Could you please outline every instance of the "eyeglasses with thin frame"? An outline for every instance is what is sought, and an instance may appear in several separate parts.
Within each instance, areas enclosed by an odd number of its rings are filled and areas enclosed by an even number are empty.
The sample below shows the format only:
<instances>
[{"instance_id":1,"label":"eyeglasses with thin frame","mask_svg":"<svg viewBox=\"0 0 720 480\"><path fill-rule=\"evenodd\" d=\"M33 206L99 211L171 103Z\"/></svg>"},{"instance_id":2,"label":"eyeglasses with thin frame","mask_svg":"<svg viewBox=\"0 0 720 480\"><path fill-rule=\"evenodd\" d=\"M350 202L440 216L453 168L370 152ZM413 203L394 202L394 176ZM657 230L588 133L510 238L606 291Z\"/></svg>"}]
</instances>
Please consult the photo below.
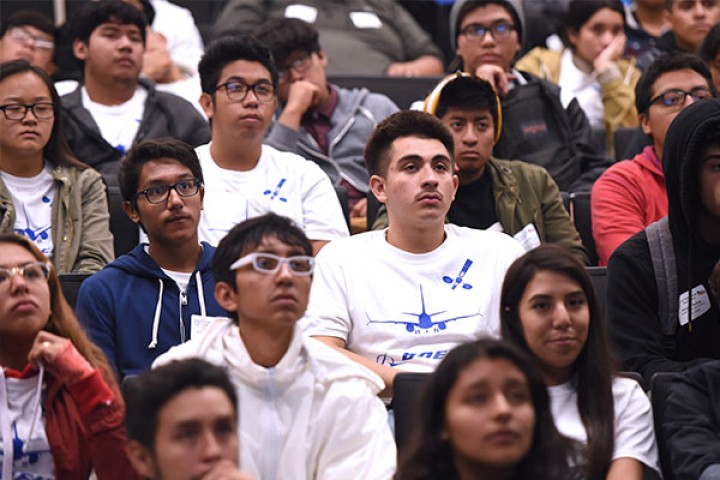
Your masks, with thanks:
<instances>
[{"instance_id":1,"label":"eyeglasses with thin frame","mask_svg":"<svg viewBox=\"0 0 720 480\"><path fill-rule=\"evenodd\" d=\"M477 24L472 24L468 25L459 32L469 40L474 41L481 41L489 31L494 40L505 40L510 36L515 27L512 23L501 21L488 26Z\"/></svg>"},{"instance_id":2,"label":"eyeglasses with thin frame","mask_svg":"<svg viewBox=\"0 0 720 480\"><path fill-rule=\"evenodd\" d=\"M15 40L24 45L28 45L32 42L36 48L49 51L54 49L55 45L54 41L50 40L46 40L38 37L27 31L20 28L14 28L9 33L11 38Z\"/></svg>"},{"instance_id":3,"label":"eyeglasses with thin frame","mask_svg":"<svg viewBox=\"0 0 720 480\"><path fill-rule=\"evenodd\" d=\"M258 101L264 103L271 102L275 96L275 90L273 84L266 80L259 81L251 85L239 80L231 80L217 86L216 90L224 89L230 102L240 102L244 101L251 89Z\"/></svg>"},{"instance_id":4,"label":"eyeglasses with thin frame","mask_svg":"<svg viewBox=\"0 0 720 480\"><path fill-rule=\"evenodd\" d=\"M134 195L134 200L143 195L150 204L160 204L165 202L168 200L171 190L175 190L180 197L187 198L198 194L199 190L202 185L202 181L196 178L191 179L186 179L171 185L155 185L139 192Z\"/></svg>"},{"instance_id":5,"label":"eyeglasses with thin frame","mask_svg":"<svg viewBox=\"0 0 720 480\"><path fill-rule=\"evenodd\" d=\"M27 283L34 283L47 280L52 267L51 263L47 262L32 262L22 265L8 268L0 267L0 287L6 287L10 284L9 280L16 274L19 274Z\"/></svg>"},{"instance_id":6,"label":"eyeglasses with thin frame","mask_svg":"<svg viewBox=\"0 0 720 480\"><path fill-rule=\"evenodd\" d=\"M54 108L55 104L51 102L39 102L32 104L24 104L18 103L8 104L0 106L0 110L2 110L5 117L9 120L23 120L27 114L28 110L32 111L36 119L44 120L53 118L54 114Z\"/></svg>"},{"instance_id":7,"label":"eyeglasses with thin frame","mask_svg":"<svg viewBox=\"0 0 720 480\"><path fill-rule=\"evenodd\" d=\"M289 78L291 70L297 73L301 74L305 72L309 69L312 64L312 53L310 54L304 53L302 56L293 61L288 63L284 68L278 71L278 78L280 82L284 82Z\"/></svg>"},{"instance_id":8,"label":"eyeglasses with thin frame","mask_svg":"<svg viewBox=\"0 0 720 480\"><path fill-rule=\"evenodd\" d=\"M230 266L230 270L233 271L248 265L252 265L255 271L266 274L273 274L278 272L283 264L287 264L292 274L298 276L311 276L314 270L315 261L313 257L302 255L287 257L283 257L269 253L255 252L244 256L237 260Z\"/></svg>"},{"instance_id":9,"label":"eyeglasses with thin frame","mask_svg":"<svg viewBox=\"0 0 720 480\"><path fill-rule=\"evenodd\" d=\"M674 89L668 90L658 95L649 101L649 106L659 102L666 107L681 107L685 102L687 96L691 96L692 100L695 101L705 98L712 98L712 93L710 89L706 87L696 87L689 91L685 91L680 89Z\"/></svg>"}]
</instances>

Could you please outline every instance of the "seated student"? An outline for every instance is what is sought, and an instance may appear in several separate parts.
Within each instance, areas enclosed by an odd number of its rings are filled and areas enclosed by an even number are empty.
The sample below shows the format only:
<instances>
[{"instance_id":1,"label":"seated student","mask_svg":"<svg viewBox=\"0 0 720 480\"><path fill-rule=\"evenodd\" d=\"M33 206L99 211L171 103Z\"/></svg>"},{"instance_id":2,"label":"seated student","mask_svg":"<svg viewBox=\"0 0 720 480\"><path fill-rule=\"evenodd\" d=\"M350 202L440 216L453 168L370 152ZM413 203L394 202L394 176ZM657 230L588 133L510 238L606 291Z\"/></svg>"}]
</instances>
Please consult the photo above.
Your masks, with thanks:
<instances>
[{"instance_id":1,"label":"seated student","mask_svg":"<svg viewBox=\"0 0 720 480\"><path fill-rule=\"evenodd\" d=\"M673 379L665 407L663 426L666 434L666 445L670 457L674 478L681 479L716 480L720 478L720 361L711 361L690 369Z\"/></svg>"},{"instance_id":2,"label":"seated student","mask_svg":"<svg viewBox=\"0 0 720 480\"><path fill-rule=\"evenodd\" d=\"M215 300L211 264L214 248L198 241L198 225L203 203L203 174L195 151L188 145L176 139L146 140L133 147L121 163L119 182L124 200L123 208L132 221L140 225L148 238L148 243L142 243L110 264L106 268L84 281L80 289L76 307L78 317L88 330L95 343L103 350L119 378L137 374L149 368L153 360L173 346L192 338L215 316L224 316L224 311Z\"/></svg>"},{"instance_id":3,"label":"seated student","mask_svg":"<svg viewBox=\"0 0 720 480\"><path fill-rule=\"evenodd\" d=\"M681 52L660 57L649 66L637 84L635 101L643 131L652 138L652 145L646 147L632 159L616 163L606 170L593 186L591 201L592 228L600 265L606 265L612 253L626 240L650 224L667 215L668 210L665 180L662 169L664 143L668 128L673 119L686 107L699 99L718 96L709 72L700 59L693 55Z\"/></svg>"},{"instance_id":4,"label":"seated student","mask_svg":"<svg viewBox=\"0 0 720 480\"><path fill-rule=\"evenodd\" d=\"M4 17L0 21L0 63L21 59L26 60L32 65L44 70L48 75L53 75L56 69L54 61L56 30L51 19L40 13L32 10L21 10L11 15Z\"/></svg>"},{"instance_id":5,"label":"seated student","mask_svg":"<svg viewBox=\"0 0 720 480\"><path fill-rule=\"evenodd\" d=\"M91 273L98 271L113 258L113 238L109 228L109 217L105 185L98 173L76 159L68 147L63 135L60 100L51 80L45 71L22 59L0 64L0 180L0 233L16 233L29 239L52 260L58 273L80 272Z\"/></svg>"},{"instance_id":6,"label":"seated student","mask_svg":"<svg viewBox=\"0 0 720 480\"><path fill-rule=\"evenodd\" d=\"M250 476L239 471L238 406L238 399L234 387L223 368L199 359L193 358L174 362L144 373L126 384L122 390L126 403L126 424L128 435L128 453L135 469L143 478L153 480L169 479L176 480L207 479L252 480Z\"/></svg>"},{"instance_id":7,"label":"seated student","mask_svg":"<svg viewBox=\"0 0 720 480\"><path fill-rule=\"evenodd\" d=\"M593 182L611 162L594 148L595 141L587 118L577 101L572 101L565 109L560 101L560 89L554 84L513 68L514 62L521 49L524 33L524 17L521 0L455 0L450 13L450 38L460 62L462 70L490 82L502 100L503 132L494 149L494 155L500 158L517 159L544 166L563 192L590 190Z\"/></svg>"},{"instance_id":8,"label":"seated student","mask_svg":"<svg viewBox=\"0 0 720 480\"><path fill-rule=\"evenodd\" d=\"M660 36L658 40L652 44L650 49L638 58L638 67L643 71L657 58L668 53L677 52L696 53L711 28L720 21L720 0L665 0L664 5L666 10L665 14L671 28Z\"/></svg>"},{"instance_id":9,"label":"seated student","mask_svg":"<svg viewBox=\"0 0 720 480\"><path fill-rule=\"evenodd\" d=\"M305 235L290 219L270 213L239 224L220 242L213 260L213 272L216 282L215 296L231 318L213 322L201 335L159 357L154 366L162 365L179 358L199 357L218 365L226 366L241 403L240 416L241 466L259 479L292 479L296 480L360 478L365 479L390 479L395 471L396 451L385 408L375 395L383 388L380 378L317 341L307 338L296 324L305 312L314 268L311 243Z\"/></svg>"},{"instance_id":10,"label":"seated student","mask_svg":"<svg viewBox=\"0 0 720 480\"><path fill-rule=\"evenodd\" d=\"M642 480L644 466L659 472L657 447L655 442L652 413L649 400L636 380L618 377L612 359L606 330L590 279L583 266L562 249L553 245L543 245L521 257L509 268L503 286L501 302L502 337L531 354L539 364L549 391L555 424L562 434L583 444L584 456L579 460L585 479Z\"/></svg>"},{"instance_id":11,"label":"seated student","mask_svg":"<svg viewBox=\"0 0 720 480\"><path fill-rule=\"evenodd\" d=\"M452 346L484 336L499 334L498 304L501 279L510 263L523 252L521 245L506 234L445 224L445 219L456 191L458 179L454 173L453 136L438 119L426 113L414 111L401 111L383 120L368 141L365 157L370 175L370 187L378 200L386 205L389 224L386 230L363 233L328 244L318 257L310 303L304 325L306 333L330 345L379 374L385 383L384 397L391 397L393 378L399 370L433 371Z\"/></svg>"},{"instance_id":12,"label":"seated student","mask_svg":"<svg viewBox=\"0 0 720 480\"><path fill-rule=\"evenodd\" d=\"M241 33L249 33L259 25L271 18L298 18L314 25L318 31L329 58L328 73L335 74L386 75L400 77L407 77L440 75L443 70L441 52L433 43L431 38L397 0L354 0L350 2L340 2L333 0L229 0L219 15L213 31L214 38Z\"/></svg>"},{"instance_id":13,"label":"seated student","mask_svg":"<svg viewBox=\"0 0 720 480\"><path fill-rule=\"evenodd\" d=\"M586 115L593 130L605 132L609 146L612 146L612 136L617 127L638 127L638 118L634 100L634 89L641 74L632 62L622 58L625 47L626 39L623 29L625 25L624 9L620 0L572 0L565 21L567 45L563 50L534 49L520 59L516 64L517 69L531 73L559 85L561 102L566 109L575 98Z\"/></svg>"},{"instance_id":14,"label":"seated student","mask_svg":"<svg viewBox=\"0 0 720 480\"><path fill-rule=\"evenodd\" d=\"M464 73L456 73L445 78L425 101L424 110L437 116L453 133L459 186L448 214L449 222L457 225L480 229L499 227L504 232L515 237L528 250L544 242L557 243L571 250L578 260L585 264L588 259L578 234L567 211L564 207L556 184L544 168L524 162L498 159L491 155L493 145L501 134L502 120L498 98L489 83ZM386 228L387 217L382 206L373 228Z\"/></svg>"},{"instance_id":15,"label":"seated student","mask_svg":"<svg viewBox=\"0 0 720 480\"><path fill-rule=\"evenodd\" d=\"M717 23L710 31L706 37L698 52L700 56L706 63L711 73L716 90L720 88L720 23Z\"/></svg>"},{"instance_id":16,"label":"seated student","mask_svg":"<svg viewBox=\"0 0 720 480\"><path fill-rule=\"evenodd\" d=\"M146 39L146 23L143 13L122 0L99 0L85 3L73 20L73 53L83 64L83 81L76 90L62 97L69 144L78 158L101 172L108 185L116 185L119 162L132 145L142 140L171 136L195 146L208 141L210 131L207 123L191 105L180 97L164 92L158 92L152 82L140 78Z\"/></svg>"},{"instance_id":17,"label":"seated student","mask_svg":"<svg viewBox=\"0 0 720 480\"><path fill-rule=\"evenodd\" d=\"M625 7L625 34L627 38L625 49L625 56L635 58L645 54L658 39L663 34L669 29L670 24L665 12L665 0L632 0L623 2Z\"/></svg>"},{"instance_id":18,"label":"seated student","mask_svg":"<svg viewBox=\"0 0 720 480\"><path fill-rule=\"evenodd\" d=\"M379 121L398 110L397 106L386 96L363 89L348 90L328 83L325 71L328 61L327 55L318 42L318 32L314 27L301 20L293 18L281 18L267 21L253 35L270 49L279 71L278 97L282 103L280 111L266 138L266 143L280 150L289 151L305 157L317 163L330 178L334 185L341 185L348 190L351 217L365 217L369 176L363 160L365 143Z\"/></svg>"},{"instance_id":19,"label":"seated student","mask_svg":"<svg viewBox=\"0 0 720 480\"><path fill-rule=\"evenodd\" d=\"M31 240L12 234L0 234L0 389L1 394L0 437L0 479L53 478L63 480L88 479L92 471L99 480L124 479L131 480L137 478L125 450L126 439L123 423L125 408L110 367L99 349L90 342L64 297L56 270Z\"/></svg>"},{"instance_id":20,"label":"seated student","mask_svg":"<svg viewBox=\"0 0 720 480\"><path fill-rule=\"evenodd\" d=\"M501 341L486 338L461 345L450 351L431 376L423 395L413 443L401 460L397 480L474 479L542 479L569 480L576 477L567 462L574 454L573 445L559 434L554 425L548 395L539 370L523 352Z\"/></svg>"},{"instance_id":21,"label":"seated student","mask_svg":"<svg viewBox=\"0 0 720 480\"><path fill-rule=\"evenodd\" d=\"M668 129L663 152L663 165L668 197L668 216L635 235L620 246L609 260L607 274L607 316L615 344L623 361L623 369L640 372L648 386L654 373L662 371L680 371L711 359L720 359L720 328L718 303L709 293L708 278L720 256L720 209L718 205L720 150L720 99L705 99L690 105L677 116Z\"/></svg>"},{"instance_id":22,"label":"seated student","mask_svg":"<svg viewBox=\"0 0 720 480\"><path fill-rule=\"evenodd\" d=\"M200 228L200 238L214 245L236 224L249 218L272 212L287 216L295 221L311 240L316 251L330 240L348 235L348 229L336 194L327 175L315 164L289 152L282 152L263 143L265 134L271 122L277 103L275 92L278 81L278 76L269 50L253 37L224 37L209 46L199 65L203 92L200 102L212 124L212 143L196 148L206 180L206 198Z\"/></svg>"}]
</instances>

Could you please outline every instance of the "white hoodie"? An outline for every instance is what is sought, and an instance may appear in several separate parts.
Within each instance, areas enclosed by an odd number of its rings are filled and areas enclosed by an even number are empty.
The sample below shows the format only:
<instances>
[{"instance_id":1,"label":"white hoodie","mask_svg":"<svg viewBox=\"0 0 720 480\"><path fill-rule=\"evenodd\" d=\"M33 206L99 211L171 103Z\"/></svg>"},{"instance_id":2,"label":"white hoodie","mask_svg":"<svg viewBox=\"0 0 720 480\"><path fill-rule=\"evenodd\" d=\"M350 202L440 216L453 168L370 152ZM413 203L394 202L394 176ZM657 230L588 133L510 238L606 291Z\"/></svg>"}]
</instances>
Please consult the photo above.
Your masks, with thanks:
<instances>
[{"instance_id":1,"label":"white hoodie","mask_svg":"<svg viewBox=\"0 0 720 480\"><path fill-rule=\"evenodd\" d=\"M318 341L304 336L296 327L287 352L274 368L265 368L253 363L245 347L237 326L229 319L217 319L199 336L170 350L155 361L153 368L183 358L200 357L212 363L226 367L238 394L241 453L241 468L262 480L391 479L396 470L396 446L388 425L387 412L377 394L383 387L382 380L372 372Z\"/></svg>"}]
</instances>

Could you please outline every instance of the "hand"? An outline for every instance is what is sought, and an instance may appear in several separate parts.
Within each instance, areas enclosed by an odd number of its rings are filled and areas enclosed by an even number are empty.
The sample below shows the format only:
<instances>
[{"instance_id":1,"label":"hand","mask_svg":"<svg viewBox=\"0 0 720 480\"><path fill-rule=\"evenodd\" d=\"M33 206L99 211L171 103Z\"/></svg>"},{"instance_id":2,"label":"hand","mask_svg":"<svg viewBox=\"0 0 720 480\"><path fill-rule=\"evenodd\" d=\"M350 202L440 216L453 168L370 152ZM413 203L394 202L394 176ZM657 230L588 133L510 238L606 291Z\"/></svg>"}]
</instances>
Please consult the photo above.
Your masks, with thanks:
<instances>
[{"instance_id":1,"label":"hand","mask_svg":"<svg viewBox=\"0 0 720 480\"><path fill-rule=\"evenodd\" d=\"M148 30L145 52L143 56L143 66L142 73L147 77L158 83L170 83L182 79L182 74L175 65L170 55L167 45L167 39L162 34Z\"/></svg>"},{"instance_id":2,"label":"hand","mask_svg":"<svg viewBox=\"0 0 720 480\"><path fill-rule=\"evenodd\" d=\"M32 363L41 365L62 382L66 384L71 384L92 374L94 370L87 360L79 353L70 340L64 338L43 330L41 330L36 336L32 347L28 355L28 361Z\"/></svg>"},{"instance_id":3,"label":"hand","mask_svg":"<svg viewBox=\"0 0 720 480\"><path fill-rule=\"evenodd\" d=\"M232 462L230 460L224 459L215 464L211 470L202 477L202 480L254 480L253 476L249 474L241 472L237 466Z\"/></svg>"},{"instance_id":4,"label":"hand","mask_svg":"<svg viewBox=\"0 0 720 480\"><path fill-rule=\"evenodd\" d=\"M397 77L415 77L420 75L419 71L413 63L414 62L397 62L389 65L386 71L386 76Z\"/></svg>"},{"instance_id":5,"label":"hand","mask_svg":"<svg viewBox=\"0 0 720 480\"><path fill-rule=\"evenodd\" d=\"M367 198L362 198L354 205L350 212L350 218L362 217L366 217L367 213Z\"/></svg>"},{"instance_id":6,"label":"hand","mask_svg":"<svg viewBox=\"0 0 720 480\"><path fill-rule=\"evenodd\" d=\"M620 33L607 45L595 59L593 62L594 71L600 72L604 70L621 58L624 52L626 43L626 37L624 33Z\"/></svg>"},{"instance_id":7,"label":"hand","mask_svg":"<svg viewBox=\"0 0 720 480\"><path fill-rule=\"evenodd\" d=\"M509 91L510 83L515 79L515 75L509 72L504 71L501 67L494 65L486 64L478 67L474 73L476 77L490 83L497 95L503 98Z\"/></svg>"},{"instance_id":8,"label":"hand","mask_svg":"<svg viewBox=\"0 0 720 480\"><path fill-rule=\"evenodd\" d=\"M290 84L287 101L284 109L286 109L303 114L316 104L321 96L320 88L312 82L305 80L296 80Z\"/></svg>"}]
</instances>

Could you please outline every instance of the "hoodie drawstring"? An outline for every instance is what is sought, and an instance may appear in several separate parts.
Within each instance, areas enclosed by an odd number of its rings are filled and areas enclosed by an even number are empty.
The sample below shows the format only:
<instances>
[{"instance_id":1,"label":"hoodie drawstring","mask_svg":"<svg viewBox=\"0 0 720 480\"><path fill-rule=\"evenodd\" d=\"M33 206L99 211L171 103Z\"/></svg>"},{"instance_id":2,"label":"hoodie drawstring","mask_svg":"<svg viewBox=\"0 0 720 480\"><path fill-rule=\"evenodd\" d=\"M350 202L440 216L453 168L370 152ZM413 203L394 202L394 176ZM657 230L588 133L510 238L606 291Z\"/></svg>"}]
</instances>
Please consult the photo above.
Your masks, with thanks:
<instances>
[{"instance_id":1,"label":"hoodie drawstring","mask_svg":"<svg viewBox=\"0 0 720 480\"><path fill-rule=\"evenodd\" d=\"M162 301L164 288L164 284L161 278L158 278L159 286L159 293L153 320L152 333L152 338L150 344L148 345L148 349L155 349L157 346L157 340L160 318L162 307Z\"/></svg>"},{"instance_id":2,"label":"hoodie drawstring","mask_svg":"<svg viewBox=\"0 0 720 480\"><path fill-rule=\"evenodd\" d=\"M198 291L198 298L200 306L200 312L202 319L206 318L206 308L204 296L204 291L202 281L201 272L199 271L195 274Z\"/></svg>"}]
</instances>

